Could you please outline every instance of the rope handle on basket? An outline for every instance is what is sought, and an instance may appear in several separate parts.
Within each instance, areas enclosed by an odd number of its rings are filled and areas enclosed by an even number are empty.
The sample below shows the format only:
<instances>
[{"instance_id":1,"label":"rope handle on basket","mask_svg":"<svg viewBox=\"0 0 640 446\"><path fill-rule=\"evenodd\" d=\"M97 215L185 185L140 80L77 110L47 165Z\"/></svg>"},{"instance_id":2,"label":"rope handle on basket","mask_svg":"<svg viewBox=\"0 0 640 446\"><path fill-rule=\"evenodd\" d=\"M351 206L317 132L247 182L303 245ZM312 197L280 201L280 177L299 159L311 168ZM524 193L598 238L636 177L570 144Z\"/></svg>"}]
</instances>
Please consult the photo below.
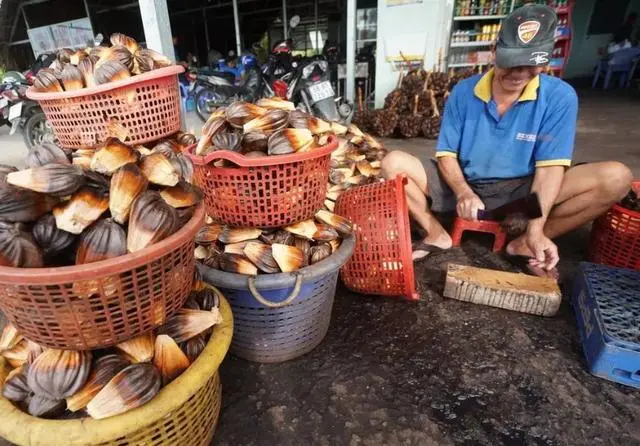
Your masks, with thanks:
<instances>
[{"instance_id":1,"label":"rope handle on basket","mask_svg":"<svg viewBox=\"0 0 640 446\"><path fill-rule=\"evenodd\" d=\"M267 307L272 308L281 308L288 305L294 301L297 297L301 291L302 283L302 275L296 272L296 280L294 288L289 296L284 300L280 302L273 302L267 299L259 293L256 287L255 283L256 277L252 276L248 277L248 286L251 293L254 298L261 304Z\"/></svg>"},{"instance_id":2,"label":"rope handle on basket","mask_svg":"<svg viewBox=\"0 0 640 446\"><path fill-rule=\"evenodd\" d=\"M314 149L308 152L299 153L295 153L287 155L267 156L253 158L249 158L239 153L228 150L218 150L210 153L203 157L193 153L195 149L195 144L182 150L186 155L195 165L207 165L219 160L227 160L241 167L258 167L283 164L285 163L303 161L315 158L329 154L338 148L338 140L336 136L331 134L326 145Z\"/></svg>"}]
</instances>

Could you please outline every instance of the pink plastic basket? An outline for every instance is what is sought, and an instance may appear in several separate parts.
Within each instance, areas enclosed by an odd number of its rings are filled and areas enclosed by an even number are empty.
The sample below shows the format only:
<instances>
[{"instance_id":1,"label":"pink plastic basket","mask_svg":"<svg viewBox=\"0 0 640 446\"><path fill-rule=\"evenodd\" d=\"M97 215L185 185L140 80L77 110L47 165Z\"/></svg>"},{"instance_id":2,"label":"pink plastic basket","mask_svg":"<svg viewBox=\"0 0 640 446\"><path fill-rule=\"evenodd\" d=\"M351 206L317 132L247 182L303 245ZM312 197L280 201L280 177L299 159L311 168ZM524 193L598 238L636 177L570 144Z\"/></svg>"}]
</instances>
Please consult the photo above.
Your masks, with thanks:
<instances>
[{"instance_id":1,"label":"pink plastic basket","mask_svg":"<svg viewBox=\"0 0 640 446\"><path fill-rule=\"evenodd\" d=\"M180 107L181 101L177 76L185 70L182 66L170 66L118 81L90 88L60 93L47 93L34 91L33 86L27 90L27 97L39 102L61 146L73 149L92 147L102 142L109 136L108 127L113 120L117 121L130 132L124 142L132 145L141 144L168 136L180 130Z\"/></svg>"}]
</instances>

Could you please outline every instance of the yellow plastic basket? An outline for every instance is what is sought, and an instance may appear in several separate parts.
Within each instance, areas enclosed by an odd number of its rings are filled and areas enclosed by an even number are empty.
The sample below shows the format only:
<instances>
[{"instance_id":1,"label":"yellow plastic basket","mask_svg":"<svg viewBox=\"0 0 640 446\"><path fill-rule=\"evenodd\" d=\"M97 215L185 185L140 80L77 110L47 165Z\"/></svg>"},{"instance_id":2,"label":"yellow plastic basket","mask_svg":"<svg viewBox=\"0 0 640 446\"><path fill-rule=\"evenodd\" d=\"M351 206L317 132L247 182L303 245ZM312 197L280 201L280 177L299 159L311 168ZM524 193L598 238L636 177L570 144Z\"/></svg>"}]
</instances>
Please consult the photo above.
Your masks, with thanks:
<instances>
[{"instance_id":1,"label":"yellow plastic basket","mask_svg":"<svg viewBox=\"0 0 640 446\"><path fill-rule=\"evenodd\" d=\"M141 445L149 446L162 445L176 445L187 446L210 445L219 416L221 404L221 386L218 369L230 346L233 329L233 318L230 306L224 298L220 300L220 309L224 322L215 327L209 342L205 349L192 365L179 377L160 391L156 397L141 407L120 415L100 420L86 418L79 420L46 420L31 416L18 409L8 400L0 396L0 436L13 443L23 446L48 446L109 445L118 446ZM8 370L0 357L0 383L4 383Z\"/></svg>"}]
</instances>

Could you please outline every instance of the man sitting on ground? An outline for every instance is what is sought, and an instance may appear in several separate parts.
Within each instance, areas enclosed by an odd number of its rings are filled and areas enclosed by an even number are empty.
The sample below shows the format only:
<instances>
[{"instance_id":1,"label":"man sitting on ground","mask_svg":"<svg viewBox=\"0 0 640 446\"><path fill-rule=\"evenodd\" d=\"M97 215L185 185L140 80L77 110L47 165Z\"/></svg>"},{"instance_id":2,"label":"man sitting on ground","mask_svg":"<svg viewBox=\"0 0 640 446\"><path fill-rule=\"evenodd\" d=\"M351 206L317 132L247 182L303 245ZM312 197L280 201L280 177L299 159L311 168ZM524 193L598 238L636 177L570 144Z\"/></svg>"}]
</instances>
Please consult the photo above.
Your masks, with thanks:
<instances>
[{"instance_id":1,"label":"man sitting on ground","mask_svg":"<svg viewBox=\"0 0 640 446\"><path fill-rule=\"evenodd\" d=\"M529 222L525 233L510 242L506 248L507 254L527 257L530 270L539 275L553 271L559 259L558 250L552 239L581 226L604 212L628 192L632 178L630 170L619 162L604 162L579 165L569 168L574 144L578 104L576 93L570 85L560 79L541 74L548 63L554 46L554 33L557 22L555 12L547 6L527 5L512 12L504 21L495 49L495 67L484 75L478 75L462 81L454 88L446 104L436 154L437 161L430 160L424 168L416 157L399 151L390 152L381 164L385 178L393 178L400 173L406 174L409 180L406 190L411 215L428 235L414 250L414 259L422 258L435 250L448 249L452 244L451 238L431 212L455 211L464 219L475 220L479 209L493 209L533 192L538 194L544 216ZM427 196L431 201L431 211L427 205Z\"/></svg>"}]
</instances>

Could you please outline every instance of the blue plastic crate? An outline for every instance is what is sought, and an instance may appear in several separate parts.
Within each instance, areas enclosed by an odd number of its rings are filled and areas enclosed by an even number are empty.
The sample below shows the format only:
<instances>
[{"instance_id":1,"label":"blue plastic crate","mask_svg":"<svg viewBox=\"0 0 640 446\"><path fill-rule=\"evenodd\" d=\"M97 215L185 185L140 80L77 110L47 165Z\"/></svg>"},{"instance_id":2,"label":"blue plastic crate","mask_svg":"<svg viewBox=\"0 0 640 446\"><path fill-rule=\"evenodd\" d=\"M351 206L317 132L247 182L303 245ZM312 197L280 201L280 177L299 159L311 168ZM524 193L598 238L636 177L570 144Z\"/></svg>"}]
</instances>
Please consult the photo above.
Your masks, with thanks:
<instances>
[{"instance_id":1,"label":"blue plastic crate","mask_svg":"<svg viewBox=\"0 0 640 446\"><path fill-rule=\"evenodd\" d=\"M576 282L572 301L583 348L590 372L596 376L634 387L640 388L640 272L626 269L616 268L590 263L581 263L580 272Z\"/></svg>"}]
</instances>

